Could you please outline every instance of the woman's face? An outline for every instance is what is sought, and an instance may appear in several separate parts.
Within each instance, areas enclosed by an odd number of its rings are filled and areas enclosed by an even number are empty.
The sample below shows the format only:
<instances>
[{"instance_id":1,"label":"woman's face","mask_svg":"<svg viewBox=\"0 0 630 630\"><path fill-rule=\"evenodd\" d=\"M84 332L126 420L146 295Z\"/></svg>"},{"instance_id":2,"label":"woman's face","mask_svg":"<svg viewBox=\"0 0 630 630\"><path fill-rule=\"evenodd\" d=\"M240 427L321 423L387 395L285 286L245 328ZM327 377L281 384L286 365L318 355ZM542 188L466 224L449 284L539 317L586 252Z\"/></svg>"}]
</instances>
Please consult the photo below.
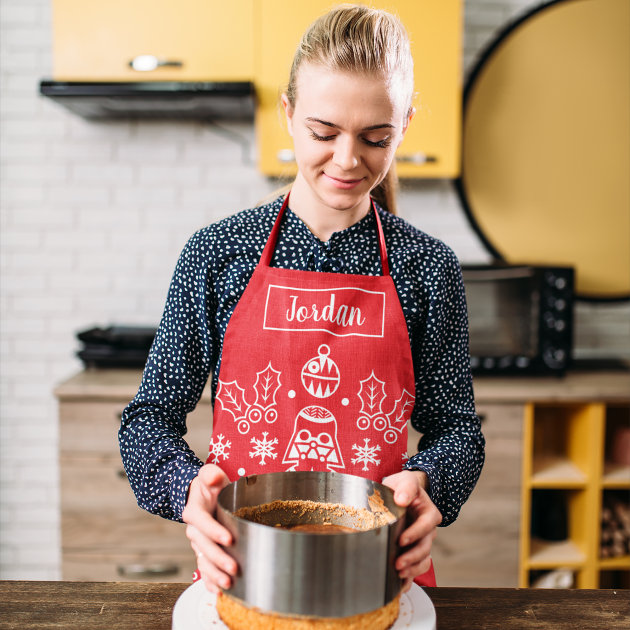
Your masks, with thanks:
<instances>
[{"instance_id":1,"label":"woman's face","mask_svg":"<svg viewBox=\"0 0 630 630\"><path fill-rule=\"evenodd\" d=\"M319 65L304 63L300 68L297 80L297 93L295 108L291 107L285 95L282 100L287 117L289 132L293 138L298 171L295 185L302 186L306 183L313 202L335 210L369 208L368 198L370 191L382 181L390 167L396 149L402 140L409 121L404 101L379 77L329 70Z\"/></svg>"}]
</instances>

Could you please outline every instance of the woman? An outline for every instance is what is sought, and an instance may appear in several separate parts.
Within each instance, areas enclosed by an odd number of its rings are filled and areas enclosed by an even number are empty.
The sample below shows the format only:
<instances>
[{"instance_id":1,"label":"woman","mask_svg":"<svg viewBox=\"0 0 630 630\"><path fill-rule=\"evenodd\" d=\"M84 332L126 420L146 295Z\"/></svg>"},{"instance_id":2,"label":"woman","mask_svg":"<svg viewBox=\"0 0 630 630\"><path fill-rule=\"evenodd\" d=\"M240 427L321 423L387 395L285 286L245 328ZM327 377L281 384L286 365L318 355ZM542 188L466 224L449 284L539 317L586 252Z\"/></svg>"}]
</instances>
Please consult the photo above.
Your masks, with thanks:
<instances>
[{"instance_id":1,"label":"woman","mask_svg":"<svg viewBox=\"0 0 630 630\"><path fill-rule=\"evenodd\" d=\"M415 577L434 585L430 552L437 526L452 522L474 486L482 467L484 443L474 405L469 367L466 310L460 267L449 248L394 216L392 160L412 118L413 69L407 36L399 20L382 11L346 5L333 10L311 25L298 48L282 103L295 148L298 172L289 193L266 205L241 212L200 231L190 239L180 258L138 394L124 412L120 433L121 452L130 481L141 507L167 518L184 521L203 581L211 591L229 587L238 567L223 547L231 544L231 534L214 519L217 494L231 480L254 473L304 469L331 470L366 476L392 487L396 503L407 507L413 519L398 541L406 548L395 564L407 587ZM203 466L183 440L186 414L194 408L211 371L214 402L213 433L207 462ZM406 456L408 419L423 434L417 455Z\"/></svg>"}]
</instances>

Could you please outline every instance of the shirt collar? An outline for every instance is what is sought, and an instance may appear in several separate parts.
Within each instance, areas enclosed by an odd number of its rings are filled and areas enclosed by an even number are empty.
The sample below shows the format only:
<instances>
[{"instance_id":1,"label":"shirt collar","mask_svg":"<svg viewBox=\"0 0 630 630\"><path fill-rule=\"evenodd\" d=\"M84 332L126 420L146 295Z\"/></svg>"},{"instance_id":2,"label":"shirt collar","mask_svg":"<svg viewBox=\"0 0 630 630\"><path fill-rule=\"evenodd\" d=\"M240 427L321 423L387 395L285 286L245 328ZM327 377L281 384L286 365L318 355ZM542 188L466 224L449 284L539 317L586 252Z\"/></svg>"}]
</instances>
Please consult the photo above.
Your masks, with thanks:
<instances>
[{"instance_id":1,"label":"shirt collar","mask_svg":"<svg viewBox=\"0 0 630 630\"><path fill-rule=\"evenodd\" d=\"M330 249L346 242L351 239L376 229L376 224L372 207L364 217L352 225L342 230L333 233L328 241L324 243L310 231L308 227L300 217L291 210L289 205L286 210L285 220L287 228L291 232L306 238L313 243Z\"/></svg>"}]
</instances>

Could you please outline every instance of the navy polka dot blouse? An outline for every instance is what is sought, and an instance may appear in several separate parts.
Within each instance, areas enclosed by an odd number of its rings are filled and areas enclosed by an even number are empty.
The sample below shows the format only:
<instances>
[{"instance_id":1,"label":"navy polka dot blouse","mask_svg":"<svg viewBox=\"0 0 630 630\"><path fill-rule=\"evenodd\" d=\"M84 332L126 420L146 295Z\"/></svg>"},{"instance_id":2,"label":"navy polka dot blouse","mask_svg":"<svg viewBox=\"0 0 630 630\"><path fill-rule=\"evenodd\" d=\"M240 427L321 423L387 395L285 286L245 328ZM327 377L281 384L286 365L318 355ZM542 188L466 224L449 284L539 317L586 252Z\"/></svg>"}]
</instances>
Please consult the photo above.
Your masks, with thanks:
<instances>
[{"instance_id":1,"label":"navy polka dot blouse","mask_svg":"<svg viewBox=\"0 0 630 630\"><path fill-rule=\"evenodd\" d=\"M192 236L182 252L174 272L165 307L137 395L124 411L119 434L121 456L140 507L171 520L181 520L189 484L203 464L184 441L186 415L194 408L211 373L213 400L220 369L222 342L230 316L245 289L262 252L282 203L281 197L270 204L241 212L203 229ZM411 226L407 222L379 208L391 270L408 328L416 379L416 403L411 421L414 428L423 434L416 453L402 467L425 471L430 479L430 496L443 516L442 526L454 521L479 477L484 459L484 440L475 411L468 352L468 333L465 297L460 267L455 255L446 245ZM286 210L271 266L302 270L371 275L382 274L375 219L372 213L345 230L333 234L328 242L322 243L290 209Z\"/></svg>"}]
</instances>

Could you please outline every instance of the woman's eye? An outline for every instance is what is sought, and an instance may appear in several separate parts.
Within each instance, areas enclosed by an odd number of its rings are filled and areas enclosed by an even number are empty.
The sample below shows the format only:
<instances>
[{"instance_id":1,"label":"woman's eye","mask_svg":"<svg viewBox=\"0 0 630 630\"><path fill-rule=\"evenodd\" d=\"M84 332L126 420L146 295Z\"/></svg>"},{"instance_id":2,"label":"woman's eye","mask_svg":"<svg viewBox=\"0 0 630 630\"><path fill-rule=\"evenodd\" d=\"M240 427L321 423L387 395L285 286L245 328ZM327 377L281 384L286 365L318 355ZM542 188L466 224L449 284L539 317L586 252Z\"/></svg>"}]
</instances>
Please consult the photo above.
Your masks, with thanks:
<instances>
[{"instance_id":1,"label":"woman's eye","mask_svg":"<svg viewBox=\"0 0 630 630\"><path fill-rule=\"evenodd\" d=\"M381 140L375 141L377 140L370 140L364 137L363 141L369 146L382 148L386 148L391 145L390 144L391 142L390 138L385 138Z\"/></svg>"},{"instance_id":2,"label":"woman's eye","mask_svg":"<svg viewBox=\"0 0 630 630\"><path fill-rule=\"evenodd\" d=\"M311 129L309 129L311 137L316 140L321 141L329 141L334 139L336 135L323 136L318 134L314 131Z\"/></svg>"}]
</instances>

